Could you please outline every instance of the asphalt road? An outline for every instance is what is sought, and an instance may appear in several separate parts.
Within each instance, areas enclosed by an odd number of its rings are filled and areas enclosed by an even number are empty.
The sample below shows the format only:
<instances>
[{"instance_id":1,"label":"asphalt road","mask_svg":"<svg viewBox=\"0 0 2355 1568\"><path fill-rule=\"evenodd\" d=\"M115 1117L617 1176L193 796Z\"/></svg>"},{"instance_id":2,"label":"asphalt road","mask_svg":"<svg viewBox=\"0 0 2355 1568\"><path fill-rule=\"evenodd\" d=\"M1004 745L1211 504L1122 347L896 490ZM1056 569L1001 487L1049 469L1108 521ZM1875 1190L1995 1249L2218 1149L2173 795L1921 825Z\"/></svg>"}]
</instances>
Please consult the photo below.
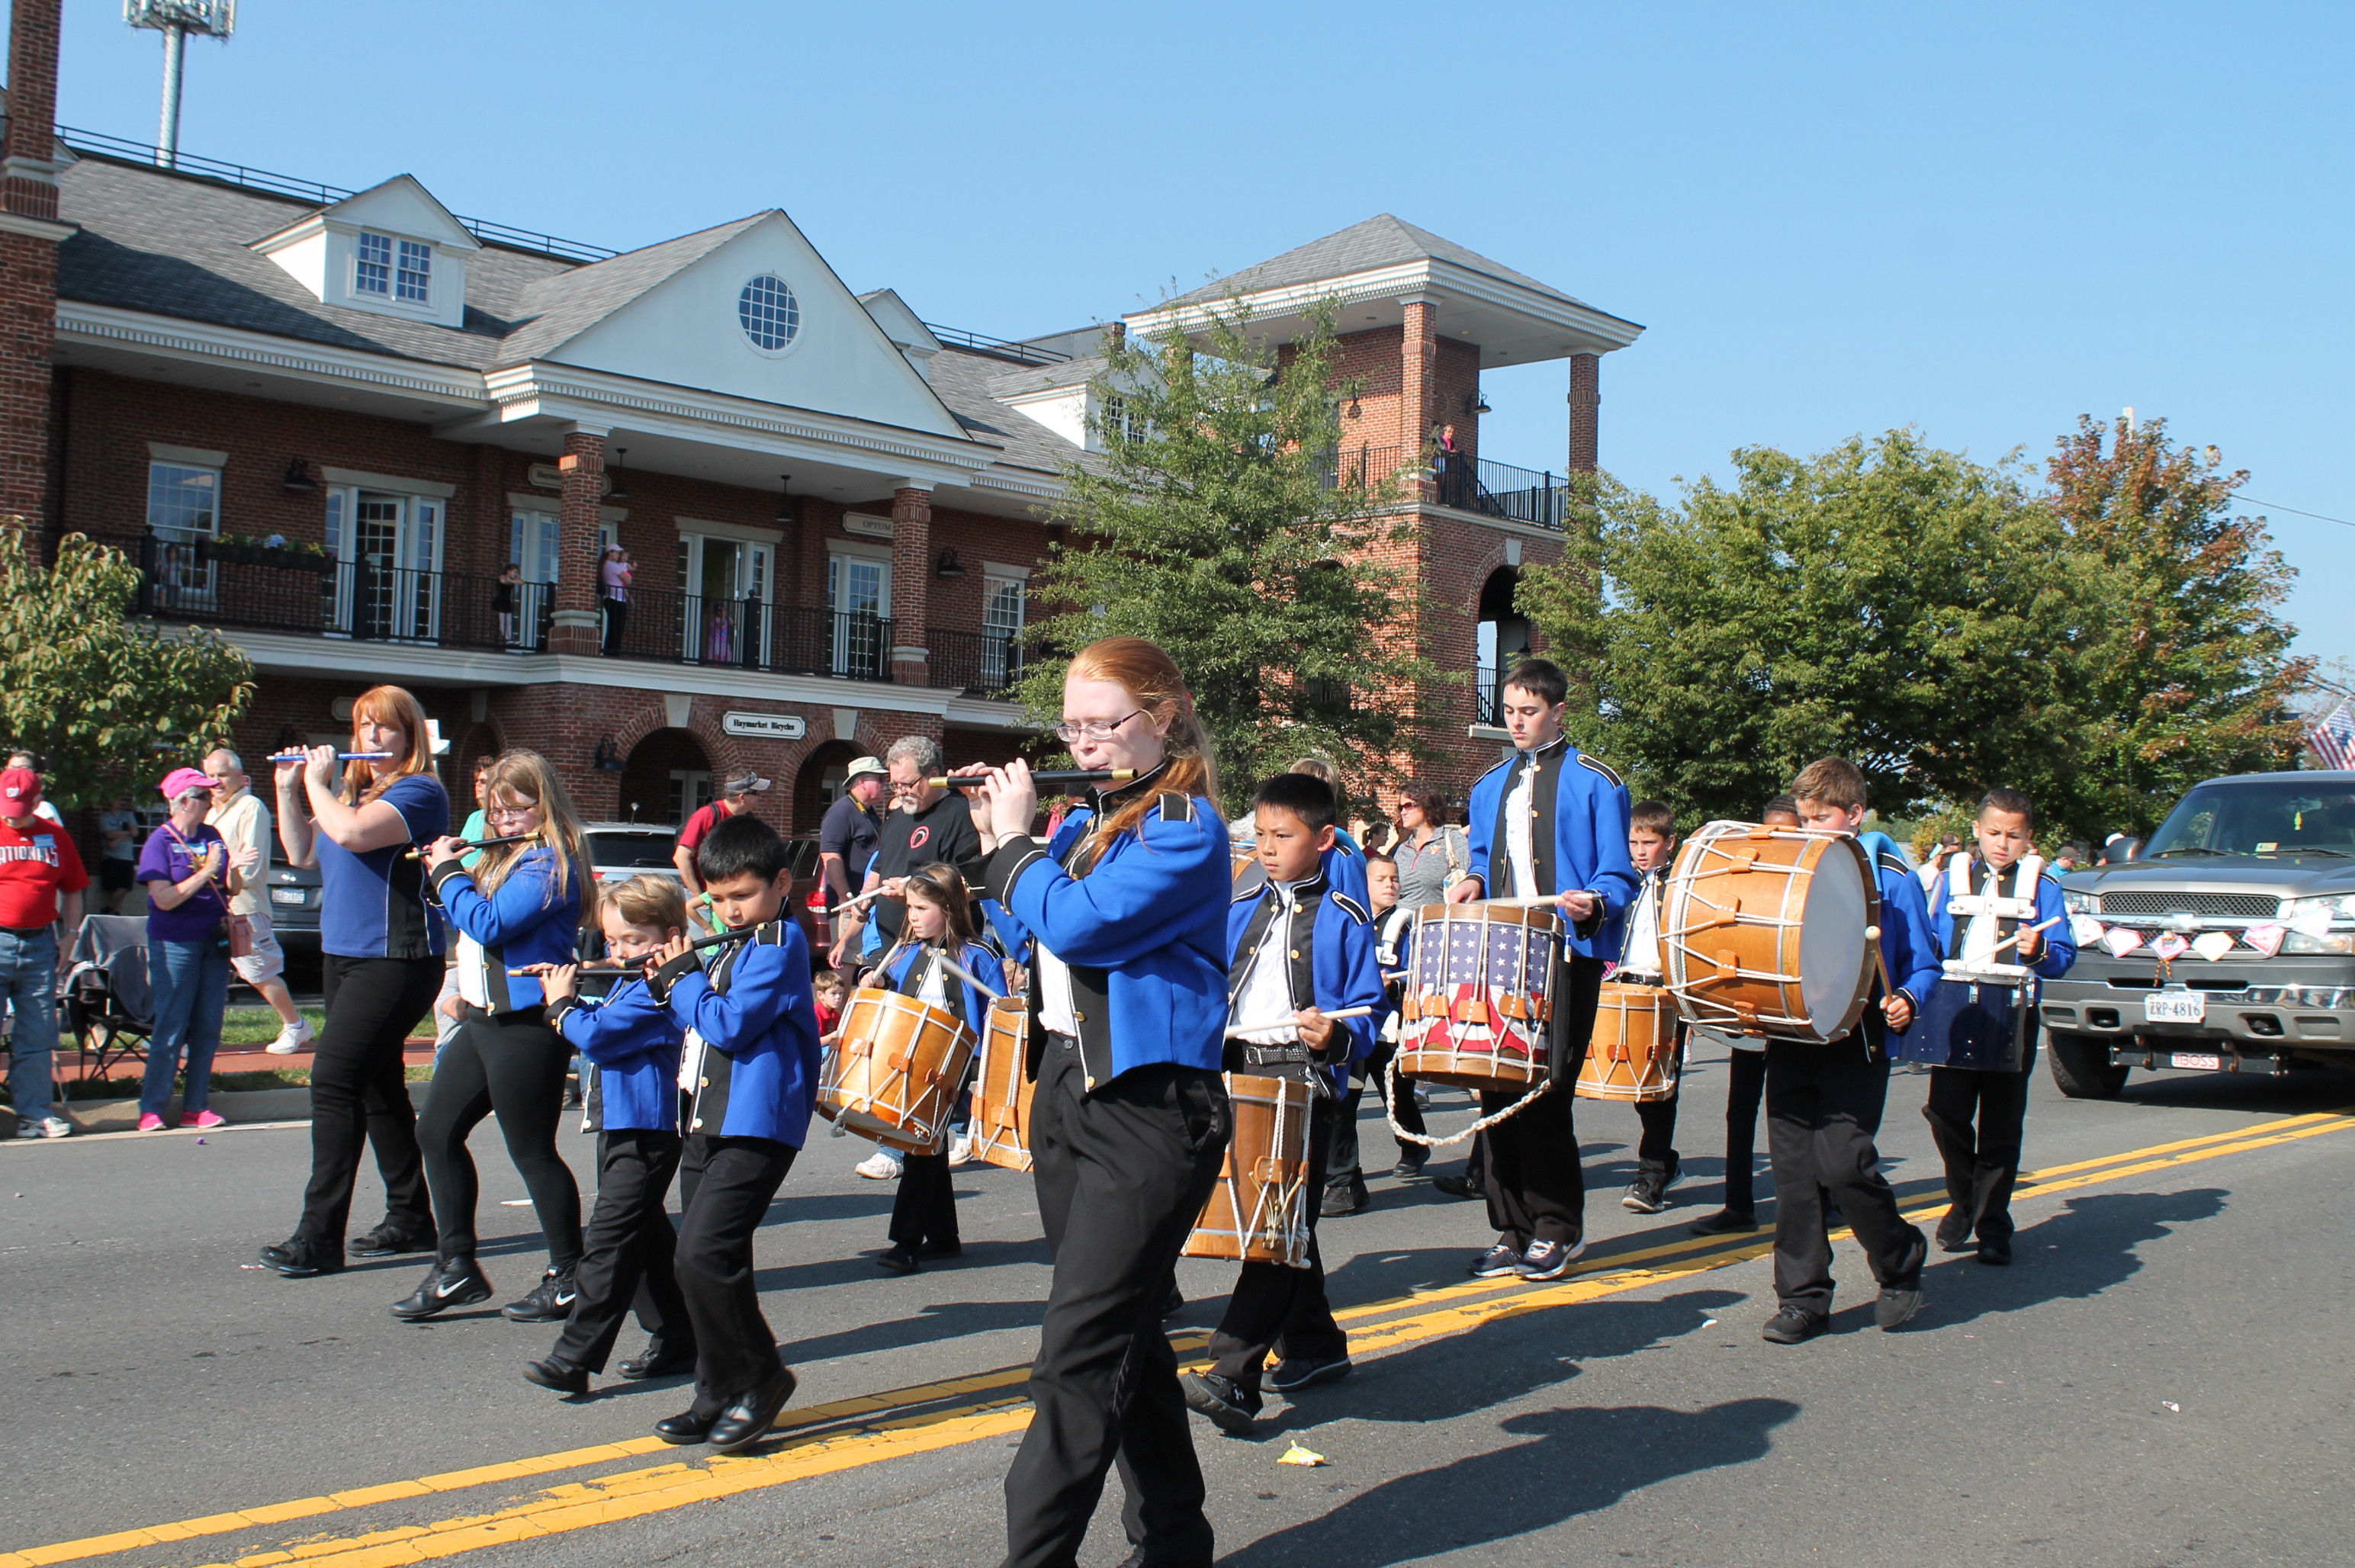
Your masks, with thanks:
<instances>
[{"instance_id":1,"label":"asphalt road","mask_svg":"<svg viewBox=\"0 0 2355 1568\"><path fill-rule=\"evenodd\" d=\"M1275 1412L1256 1441L1195 1428L1226 1563L1732 1563L2186 1564L2355 1562L2341 1503L2350 1463L2350 1254L2340 1213L2355 1135L2354 1073L2142 1079L2115 1104L2065 1102L2039 1072L2028 1163L2051 1175L2022 1196L2017 1266L1938 1261L1916 1326L1887 1336L1871 1328L1870 1276L1844 1241L1837 1332L1796 1349L1762 1343L1772 1284L1757 1246L1686 1243L1684 1225L1718 1200L1723 1066L1703 1061L1687 1081L1687 1179L1661 1217L1622 1211L1636 1119L1625 1106L1581 1104L1595 1247L1585 1273L1548 1288L1475 1286L1462 1266L1488 1239L1477 1207L1378 1177L1373 1211L1324 1224L1335 1302L1348 1312L1359 1371ZM72 1561L144 1565L303 1561L346 1568L455 1556L475 1564L992 1564L1003 1548L1001 1485L1048 1275L1027 1178L976 1165L958 1172L965 1260L902 1280L875 1269L891 1191L851 1172L864 1142L816 1136L760 1238L765 1307L803 1382L787 1438L756 1456L712 1462L652 1443L649 1423L685 1405L681 1384L611 1384L576 1403L524 1384L517 1369L554 1338L481 1311L409 1327L385 1314L422 1267L408 1257L301 1283L249 1267L254 1247L290 1230L307 1156L306 1128L0 1143L0 1363L11 1368L0 1566ZM487 1124L474 1141L485 1176L485 1262L505 1299L530 1285L542 1260L520 1186ZM1934 1171L1917 1076L1897 1076L1882 1145L1901 1191L1923 1207ZM1188 1261L1179 1335L1211 1324L1231 1267ZM1116 1481L1081 1560L1092 1567L1122 1558ZM1278 1464L1295 1439L1328 1463ZM1391 1140L1369 1123L1368 1156L1388 1159ZM565 1138L584 1174L591 1138ZM381 1200L370 1174L357 1215Z\"/></svg>"}]
</instances>

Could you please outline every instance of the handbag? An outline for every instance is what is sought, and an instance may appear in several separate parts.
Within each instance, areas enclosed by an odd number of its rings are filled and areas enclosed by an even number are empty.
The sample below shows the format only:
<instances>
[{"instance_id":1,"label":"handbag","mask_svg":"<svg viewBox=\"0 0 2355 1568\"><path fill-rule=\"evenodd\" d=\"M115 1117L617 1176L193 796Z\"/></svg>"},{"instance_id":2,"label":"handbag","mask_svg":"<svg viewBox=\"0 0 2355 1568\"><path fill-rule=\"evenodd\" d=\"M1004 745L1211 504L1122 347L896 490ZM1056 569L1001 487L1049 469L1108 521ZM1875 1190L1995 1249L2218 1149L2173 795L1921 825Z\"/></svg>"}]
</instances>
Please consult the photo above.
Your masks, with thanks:
<instances>
[{"instance_id":1,"label":"handbag","mask_svg":"<svg viewBox=\"0 0 2355 1568\"><path fill-rule=\"evenodd\" d=\"M253 933L251 917L243 914L232 913L226 918L229 956L233 960L251 956L254 951Z\"/></svg>"}]
</instances>

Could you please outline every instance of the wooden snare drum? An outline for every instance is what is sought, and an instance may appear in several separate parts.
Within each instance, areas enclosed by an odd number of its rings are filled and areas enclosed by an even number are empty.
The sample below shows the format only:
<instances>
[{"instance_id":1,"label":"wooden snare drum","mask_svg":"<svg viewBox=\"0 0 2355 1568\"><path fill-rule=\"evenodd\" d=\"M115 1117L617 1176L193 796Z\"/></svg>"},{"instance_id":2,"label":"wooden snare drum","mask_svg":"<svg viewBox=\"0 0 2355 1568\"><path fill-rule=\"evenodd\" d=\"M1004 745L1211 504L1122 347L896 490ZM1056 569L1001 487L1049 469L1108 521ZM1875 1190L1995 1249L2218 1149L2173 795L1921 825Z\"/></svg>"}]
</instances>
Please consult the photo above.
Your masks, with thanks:
<instances>
[{"instance_id":1,"label":"wooden snare drum","mask_svg":"<svg viewBox=\"0 0 2355 1568\"><path fill-rule=\"evenodd\" d=\"M1217 1183L1183 1249L1184 1255L1307 1266L1311 1230L1309 1204L1321 1199L1322 1177L1311 1183L1308 1166L1310 1085L1305 1082L1231 1073L1226 1078L1234 1126Z\"/></svg>"},{"instance_id":2,"label":"wooden snare drum","mask_svg":"<svg viewBox=\"0 0 2355 1568\"><path fill-rule=\"evenodd\" d=\"M1549 1074L1547 1025L1551 1017L1551 991L1561 926L1554 909L1476 903L1426 905L1420 913L1401 1003L1397 1072L1401 1077L1474 1090L1520 1091L1545 1081Z\"/></svg>"},{"instance_id":3,"label":"wooden snare drum","mask_svg":"<svg viewBox=\"0 0 2355 1568\"><path fill-rule=\"evenodd\" d=\"M1647 1102L1668 1099L1676 1093L1678 1066L1675 1046L1677 1017L1672 996L1663 987L1608 981L1602 983L1593 1032L1574 1087L1576 1096L1597 1100Z\"/></svg>"},{"instance_id":4,"label":"wooden snare drum","mask_svg":"<svg viewBox=\"0 0 2355 1568\"><path fill-rule=\"evenodd\" d=\"M977 1055L973 1104L974 1149L986 1162L1018 1171L1030 1171L1033 1161L1028 1147L1029 1117L1035 1084L1025 1072L1030 1012L1026 997L997 997L991 1005Z\"/></svg>"},{"instance_id":5,"label":"wooden snare drum","mask_svg":"<svg viewBox=\"0 0 2355 1568\"><path fill-rule=\"evenodd\" d=\"M947 1010L899 993L863 987L853 992L844 1012L838 1039L825 1058L815 1105L819 1113L851 1131L879 1143L916 1153L936 1153L942 1146L954 1101L974 1051L975 1037Z\"/></svg>"},{"instance_id":6,"label":"wooden snare drum","mask_svg":"<svg viewBox=\"0 0 2355 1568\"><path fill-rule=\"evenodd\" d=\"M1697 831L1680 847L1659 918L1666 982L1684 1019L1743 1033L1822 1044L1842 1038L1855 1027L1874 980L1880 916L1877 885L1865 850L1851 836L1719 821Z\"/></svg>"}]
</instances>

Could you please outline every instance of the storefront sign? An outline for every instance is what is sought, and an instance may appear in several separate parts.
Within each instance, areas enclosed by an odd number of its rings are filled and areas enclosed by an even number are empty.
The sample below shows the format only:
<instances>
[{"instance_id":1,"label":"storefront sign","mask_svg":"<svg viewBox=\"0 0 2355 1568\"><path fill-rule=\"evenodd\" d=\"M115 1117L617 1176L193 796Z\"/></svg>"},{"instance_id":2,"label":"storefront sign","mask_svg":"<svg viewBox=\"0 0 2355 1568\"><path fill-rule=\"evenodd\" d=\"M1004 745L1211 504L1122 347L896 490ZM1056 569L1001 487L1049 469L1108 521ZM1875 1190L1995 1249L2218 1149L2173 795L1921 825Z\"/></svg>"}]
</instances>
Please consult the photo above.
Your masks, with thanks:
<instances>
[{"instance_id":1,"label":"storefront sign","mask_svg":"<svg viewBox=\"0 0 2355 1568\"><path fill-rule=\"evenodd\" d=\"M853 512L845 514L842 526L847 533L890 540L894 535L890 517Z\"/></svg>"},{"instance_id":2,"label":"storefront sign","mask_svg":"<svg viewBox=\"0 0 2355 1568\"><path fill-rule=\"evenodd\" d=\"M807 728L805 720L799 716L746 711L729 711L722 715L723 732L731 735L792 741L805 739Z\"/></svg>"}]
</instances>

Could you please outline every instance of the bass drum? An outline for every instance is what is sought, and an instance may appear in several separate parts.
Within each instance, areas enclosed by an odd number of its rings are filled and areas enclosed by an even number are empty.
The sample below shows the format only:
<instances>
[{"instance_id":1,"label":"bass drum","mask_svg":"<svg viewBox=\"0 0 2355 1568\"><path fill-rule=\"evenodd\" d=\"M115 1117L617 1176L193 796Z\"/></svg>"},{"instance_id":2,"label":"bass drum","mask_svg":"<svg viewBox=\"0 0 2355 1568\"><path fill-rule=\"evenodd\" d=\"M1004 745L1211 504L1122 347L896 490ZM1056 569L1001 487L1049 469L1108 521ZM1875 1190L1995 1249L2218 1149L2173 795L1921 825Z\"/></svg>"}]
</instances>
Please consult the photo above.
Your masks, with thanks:
<instances>
[{"instance_id":1,"label":"bass drum","mask_svg":"<svg viewBox=\"0 0 2355 1568\"><path fill-rule=\"evenodd\" d=\"M1855 1028L1873 985L1878 954L1879 895L1869 859L1854 837L1720 820L1696 832L1681 847L1671 872L1659 922L1667 985L1686 1021L1742 1033L1816 1043L1841 1040Z\"/></svg>"}]
</instances>

